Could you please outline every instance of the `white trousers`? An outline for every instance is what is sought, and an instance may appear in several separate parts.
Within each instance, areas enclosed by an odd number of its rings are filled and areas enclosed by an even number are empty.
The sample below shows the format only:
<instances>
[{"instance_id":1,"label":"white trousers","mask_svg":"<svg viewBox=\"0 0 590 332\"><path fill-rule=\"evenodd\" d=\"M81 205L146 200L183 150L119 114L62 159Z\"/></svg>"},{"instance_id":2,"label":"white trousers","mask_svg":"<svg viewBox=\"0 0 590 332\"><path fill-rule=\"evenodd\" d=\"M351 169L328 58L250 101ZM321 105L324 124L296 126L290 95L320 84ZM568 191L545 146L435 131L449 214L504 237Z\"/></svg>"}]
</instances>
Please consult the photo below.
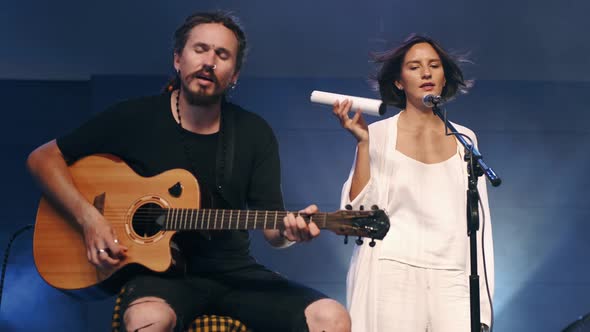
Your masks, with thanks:
<instances>
[{"instance_id":1,"label":"white trousers","mask_svg":"<svg viewBox=\"0 0 590 332\"><path fill-rule=\"evenodd\" d=\"M469 286L468 277L465 271L447 270L439 270L416 267L391 260L382 259L378 261L379 269L377 303L377 321L378 331L389 332L470 332Z\"/></svg>"}]
</instances>

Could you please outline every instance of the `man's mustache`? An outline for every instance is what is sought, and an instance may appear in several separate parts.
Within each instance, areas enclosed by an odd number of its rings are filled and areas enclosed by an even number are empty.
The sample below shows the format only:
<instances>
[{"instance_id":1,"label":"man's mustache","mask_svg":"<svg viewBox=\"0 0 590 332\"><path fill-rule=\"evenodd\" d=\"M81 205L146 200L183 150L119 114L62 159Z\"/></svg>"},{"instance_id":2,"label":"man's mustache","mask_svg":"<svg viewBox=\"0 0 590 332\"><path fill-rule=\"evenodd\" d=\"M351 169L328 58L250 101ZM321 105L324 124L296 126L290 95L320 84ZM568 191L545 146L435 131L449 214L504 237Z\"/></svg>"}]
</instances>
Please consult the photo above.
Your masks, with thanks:
<instances>
[{"instance_id":1,"label":"man's mustache","mask_svg":"<svg viewBox=\"0 0 590 332\"><path fill-rule=\"evenodd\" d=\"M213 71L213 70L208 67L204 67L204 68L197 71L189 75L188 74L188 79L191 80L195 79L202 78L209 80L217 84L218 83L218 79Z\"/></svg>"}]
</instances>

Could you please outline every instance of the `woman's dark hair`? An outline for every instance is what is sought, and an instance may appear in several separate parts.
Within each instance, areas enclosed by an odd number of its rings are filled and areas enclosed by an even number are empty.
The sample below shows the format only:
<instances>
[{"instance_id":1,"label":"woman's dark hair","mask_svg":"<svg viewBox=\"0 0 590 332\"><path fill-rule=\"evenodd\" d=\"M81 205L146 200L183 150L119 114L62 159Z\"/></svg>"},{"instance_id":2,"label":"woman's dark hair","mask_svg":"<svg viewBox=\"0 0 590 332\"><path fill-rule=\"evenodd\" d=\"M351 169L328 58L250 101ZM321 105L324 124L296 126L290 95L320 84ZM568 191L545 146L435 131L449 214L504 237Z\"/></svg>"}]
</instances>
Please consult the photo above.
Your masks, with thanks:
<instances>
[{"instance_id":1,"label":"woman's dark hair","mask_svg":"<svg viewBox=\"0 0 590 332\"><path fill-rule=\"evenodd\" d=\"M394 82L401 80L401 72L404 59L407 53L412 46L421 43L427 43L431 45L440 57L444 71L446 83L442 90L441 97L447 101L453 98L457 92L466 93L468 89L472 86L473 82L464 79L463 74L457 62L467 62L464 57L451 55L447 52L435 41L428 37L420 35L410 35L403 43L396 48L385 52L372 54L372 58L375 63L380 64L380 68L376 76L370 79L374 87L379 92L384 103L403 109L406 107L406 97L404 92L396 87Z\"/></svg>"},{"instance_id":2,"label":"woman's dark hair","mask_svg":"<svg viewBox=\"0 0 590 332\"><path fill-rule=\"evenodd\" d=\"M247 52L247 42L245 34L237 17L234 16L228 12L220 11L213 12L203 12L193 14L186 18L184 22L174 33L174 53L181 54L186 44L191 30L196 26L201 24L216 23L221 24L233 32L238 42L238 51L236 57L236 73L240 70L245 60ZM176 76L170 80L163 90L167 91L171 91L179 88L180 84L179 78Z\"/></svg>"}]
</instances>

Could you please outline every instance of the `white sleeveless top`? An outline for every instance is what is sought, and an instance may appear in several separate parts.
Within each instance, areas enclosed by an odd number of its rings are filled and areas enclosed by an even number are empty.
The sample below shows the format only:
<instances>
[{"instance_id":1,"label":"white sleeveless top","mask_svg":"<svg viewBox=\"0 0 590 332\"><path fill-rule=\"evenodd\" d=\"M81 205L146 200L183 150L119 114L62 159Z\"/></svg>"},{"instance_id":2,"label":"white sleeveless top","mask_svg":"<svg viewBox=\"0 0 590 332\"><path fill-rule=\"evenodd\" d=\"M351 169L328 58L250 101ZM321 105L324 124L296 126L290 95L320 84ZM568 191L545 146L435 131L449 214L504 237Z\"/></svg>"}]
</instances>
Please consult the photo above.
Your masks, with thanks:
<instances>
[{"instance_id":1,"label":"white sleeveless top","mask_svg":"<svg viewBox=\"0 0 590 332\"><path fill-rule=\"evenodd\" d=\"M393 260L420 267L439 269L465 270L467 238L466 232L465 189L464 168L466 164L462 161L458 145L456 153L445 161L433 164L426 164L411 158L396 150L392 153L393 163L392 185L388 189L389 204L388 208L391 225L388 234L383 241L380 258Z\"/></svg>"}]
</instances>

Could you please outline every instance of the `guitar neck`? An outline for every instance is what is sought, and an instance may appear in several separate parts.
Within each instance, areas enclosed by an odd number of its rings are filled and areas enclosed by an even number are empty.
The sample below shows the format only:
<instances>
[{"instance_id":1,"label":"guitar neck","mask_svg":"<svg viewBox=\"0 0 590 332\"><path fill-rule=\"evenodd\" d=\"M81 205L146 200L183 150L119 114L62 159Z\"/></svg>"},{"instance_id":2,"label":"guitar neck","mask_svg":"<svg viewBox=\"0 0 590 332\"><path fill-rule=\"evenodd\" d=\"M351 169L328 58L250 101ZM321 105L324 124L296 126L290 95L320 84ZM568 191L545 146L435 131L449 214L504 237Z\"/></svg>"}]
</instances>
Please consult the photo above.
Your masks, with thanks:
<instances>
[{"instance_id":1,"label":"guitar neck","mask_svg":"<svg viewBox=\"0 0 590 332\"><path fill-rule=\"evenodd\" d=\"M196 230L249 230L280 229L284 227L283 219L290 211L241 210L204 209L167 209L165 214L158 218L158 222L163 229L179 231ZM319 228L327 228L330 219L327 213L317 213L312 216L300 214L307 222L312 221L317 224Z\"/></svg>"}]
</instances>

